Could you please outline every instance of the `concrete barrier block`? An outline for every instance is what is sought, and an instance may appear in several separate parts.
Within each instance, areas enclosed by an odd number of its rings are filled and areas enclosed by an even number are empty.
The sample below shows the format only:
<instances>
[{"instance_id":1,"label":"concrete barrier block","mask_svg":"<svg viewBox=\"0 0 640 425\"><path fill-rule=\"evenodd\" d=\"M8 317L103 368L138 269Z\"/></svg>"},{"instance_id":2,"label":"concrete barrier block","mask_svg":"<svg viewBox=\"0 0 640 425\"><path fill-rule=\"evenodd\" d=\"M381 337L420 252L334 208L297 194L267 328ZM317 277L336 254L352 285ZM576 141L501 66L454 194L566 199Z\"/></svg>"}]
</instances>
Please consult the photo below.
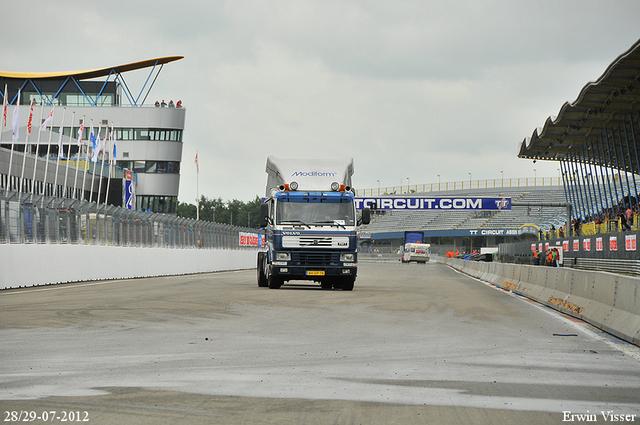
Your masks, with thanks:
<instances>
[{"instance_id":1,"label":"concrete barrier block","mask_svg":"<svg viewBox=\"0 0 640 425\"><path fill-rule=\"evenodd\" d=\"M640 278L625 276L618 276L615 297L612 301L611 304L618 309L640 316ZM606 302L610 302L608 298Z\"/></svg>"},{"instance_id":2,"label":"concrete barrier block","mask_svg":"<svg viewBox=\"0 0 640 425\"><path fill-rule=\"evenodd\" d=\"M589 321L591 323L607 332L632 343L640 347L640 316L618 309L613 309L605 322L600 324Z\"/></svg>"}]
</instances>

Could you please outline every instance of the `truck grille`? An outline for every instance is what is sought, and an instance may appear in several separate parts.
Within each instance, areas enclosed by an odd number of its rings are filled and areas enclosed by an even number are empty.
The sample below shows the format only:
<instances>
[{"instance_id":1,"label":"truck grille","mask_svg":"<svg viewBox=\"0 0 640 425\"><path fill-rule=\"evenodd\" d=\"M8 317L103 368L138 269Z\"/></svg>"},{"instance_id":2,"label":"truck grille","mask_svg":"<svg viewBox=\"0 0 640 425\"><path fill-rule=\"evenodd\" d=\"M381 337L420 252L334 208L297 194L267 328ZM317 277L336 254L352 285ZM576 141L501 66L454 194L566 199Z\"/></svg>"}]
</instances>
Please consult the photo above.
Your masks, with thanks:
<instances>
[{"instance_id":1,"label":"truck grille","mask_svg":"<svg viewBox=\"0 0 640 425\"><path fill-rule=\"evenodd\" d=\"M340 254L339 252L332 253L330 252L291 252L292 265L309 266L316 266L337 265L339 264Z\"/></svg>"},{"instance_id":2,"label":"truck grille","mask_svg":"<svg viewBox=\"0 0 640 425\"><path fill-rule=\"evenodd\" d=\"M344 236L325 236L327 237L311 235L308 236L304 235L298 236L283 236L282 241L282 246L285 248L297 248L301 247L318 248L341 248L343 249L349 247L349 238Z\"/></svg>"}]
</instances>

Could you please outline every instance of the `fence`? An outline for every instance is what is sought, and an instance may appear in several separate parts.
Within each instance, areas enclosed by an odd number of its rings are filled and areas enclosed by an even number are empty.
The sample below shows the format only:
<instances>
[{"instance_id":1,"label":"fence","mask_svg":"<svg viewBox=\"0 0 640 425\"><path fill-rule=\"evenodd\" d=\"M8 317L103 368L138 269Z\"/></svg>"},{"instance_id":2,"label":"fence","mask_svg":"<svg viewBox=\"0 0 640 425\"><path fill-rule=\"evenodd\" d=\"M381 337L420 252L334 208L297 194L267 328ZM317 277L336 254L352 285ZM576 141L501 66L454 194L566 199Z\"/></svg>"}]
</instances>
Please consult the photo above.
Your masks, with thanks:
<instances>
[{"instance_id":1,"label":"fence","mask_svg":"<svg viewBox=\"0 0 640 425\"><path fill-rule=\"evenodd\" d=\"M579 230L580 235L585 236L589 236L613 233L616 233L624 230L620 219L608 219L603 223L598 223L592 222L581 224ZM563 238L570 234L575 236L575 230L572 228L571 232L567 232L566 228L556 229L540 233L539 240L549 240ZM635 231L640 230L640 214L634 214L630 222L626 222L631 230Z\"/></svg>"},{"instance_id":2,"label":"fence","mask_svg":"<svg viewBox=\"0 0 640 425\"><path fill-rule=\"evenodd\" d=\"M257 230L224 224L193 220L165 214L136 211L76 199L58 198L5 191L0 194L0 244L67 244L132 247L225 249L256 249L252 247L240 246L240 233L249 233L258 234Z\"/></svg>"},{"instance_id":3,"label":"fence","mask_svg":"<svg viewBox=\"0 0 640 425\"><path fill-rule=\"evenodd\" d=\"M509 187L548 186L558 186L562 185L562 180L558 177L545 177L537 178L534 177L530 178L515 178L476 180L460 181L436 183L393 186L391 187L380 187L373 189L364 189L356 190L357 196L376 196L434 192L471 189L481 189Z\"/></svg>"}]
</instances>

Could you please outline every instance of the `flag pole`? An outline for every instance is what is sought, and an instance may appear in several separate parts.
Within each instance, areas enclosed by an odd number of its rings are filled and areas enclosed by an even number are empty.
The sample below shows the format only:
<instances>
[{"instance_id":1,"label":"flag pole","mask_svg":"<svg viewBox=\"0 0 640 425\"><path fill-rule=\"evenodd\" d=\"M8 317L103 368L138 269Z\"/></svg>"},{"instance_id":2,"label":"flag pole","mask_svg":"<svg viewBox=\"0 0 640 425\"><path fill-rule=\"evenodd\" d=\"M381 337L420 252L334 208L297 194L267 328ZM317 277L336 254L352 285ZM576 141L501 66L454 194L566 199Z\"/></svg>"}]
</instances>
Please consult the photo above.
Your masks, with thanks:
<instances>
[{"instance_id":1,"label":"flag pole","mask_svg":"<svg viewBox=\"0 0 640 425\"><path fill-rule=\"evenodd\" d=\"M2 119L1 125L0 128L0 146L1 144L3 132L6 126L6 120L7 98L7 94L8 88L6 83L5 85L5 89L3 93ZM11 176L10 169L7 175L8 179L7 180L7 187L8 187Z\"/></svg>"},{"instance_id":2,"label":"flag pole","mask_svg":"<svg viewBox=\"0 0 640 425\"><path fill-rule=\"evenodd\" d=\"M100 199L102 183L102 179L104 170L104 165L105 153L107 152L106 145L108 129L108 126L105 130L105 134L103 142L102 142L100 150L101 150L103 154L102 155L101 167L99 179L99 183L97 200L97 204L100 204ZM99 137L100 131L100 130L99 130L98 135Z\"/></svg>"},{"instance_id":3,"label":"flag pole","mask_svg":"<svg viewBox=\"0 0 640 425\"><path fill-rule=\"evenodd\" d=\"M66 111L66 107L64 107L61 121L59 129L58 146L58 155L56 163L56 168L54 182L54 196L57 196L57 186L58 174L60 159L63 155L63 146L62 142L63 132L63 125ZM62 197L64 197L64 187L63 189ZM65 183L66 185L66 178ZM68 166L68 161L67 164Z\"/></svg>"},{"instance_id":4,"label":"flag pole","mask_svg":"<svg viewBox=\"0 0 640 425\"><path fill-rule=\"evenodd\" d=\"M93 168L91 176L90 197L89 202L92 202L93 196L93 189L95 177L96 159L96 148L97 146L96 141L96 137L93 128L93 119L91 119L91 124L90 139L92 143L92 155L91 162L93 162ZM98 134L98 141L99 137L100 128Z\"/></svg>"},{"instance_id":5,"label":"flag pole","mask_svg":"<svg viewBox=\"0 0 640 425\"><path fill-rule=\"evenodd\" d=\"M200 208L199 189L199 172L198 155L198 151L196 151L196 153L195 162L197 171L196 178L196 185L197 199L196 197L197 205L197 220L199 221L200 214L199 213Z\"/></svg>"},{"instance_id":6,"label":"flag pole","mask_svg":"<svg viewBox=\"0 0 640 425\"><path fill-rule=\"evenodd\" d=\"M66 193L67 193L68 169L69 165L71 152L70 153L71 147L71 141L73 138L73 124L75 121L75 111L73 111L72 114L72 121L70 129L69 143L68 147L67 158L65 176L63 191L64 191L63 197L67 197ZM70 197L73 198L73 195ZM75 192L75 188L74 186L74 190Z\"/></svg>"},{"instance_id":7,"label":"flag pole","mask_svg":"<svg viewBox=\"0 0 640 425\"><path fill-rule=\"evenodd\" d=\"M73 197L75 197L75 195L77 188L77 181L79 166L79 162L80 156L82 149L83 143L82 139L84 128L85 115L83 115L83 119L81 125L79 129L78 138L78 148L79 146L76 162L76 169L74 181L74 186ZM82 200L83 194L81 194L80 199L81 200Z\"/></svg>"},{"instance_id":8,"label":"flag pole","mask_svg":"<svg viewBox=\"0 0 640 425\"><path fill-rule=\"evenodd\" d=\"M8 188L12 187L11 186L11 172L13 159L14 145L17 141L19 137L19 112L20 94L20 90L18 90L17 98L13 113L12 120L12 126L13 132L12 137L10 157L9 166L9 173L8 171L9 181Z\"/></svg>"},{"instance_id":9,"label":"flag pole","mask_svg":"<svg viewBox=\"0 0 640 425\"><path fill-rule=\"evenodd\" d=\"M52 136L53 120L54 107L52 105L52 110L47 119L50 119L49 132L49 136L48 140L46 157L45 162L45 167L43 183L43 207L44 205L44 196L46 196L47 186L47 182L48 168L50 160L49 159L51 143ZM46 120L44 130L41 127L41 131L46 131Z\"/></svg>"},{"instance_id":10,"label":"flag pole","mask_svg":"<svg viewBox=\"0 0 640 425\"><path fill-rule=\"evenodd\" d=\"M109 172L107 185L105 197L105 206L107 205L109 193L111 176L114 171L114 169L116 162L116 143L115 132L112 121L111 128L110 138L111 144L110 153L109 168Z\"/></svg>"},{"instance_id":11,"label":"flag pole","mask_svg":"<svg viewBox=\"0 0 640 425\"><path fill-rule=\"evenodd\" d=\"M32 119L33 113L33 100L31 100L30 107L30 113L27 126L27 133L24 146L23 152L22 171L21 169L20 185L19 192L22 193L24 184L24 170L26 161L26 157L28 142L30 134L30 127Z\"/></svg>"},{"instance_id":12,"label":"flag pole","mask_svg":"<svg viewBox=\"0 0 640 425\"><path fill-rule=\"evenodd\" d=\"M31 192L33 196L35 194L36 180L36 175L38 156L38 152L40 143L41 135L41 131L38 131L38 133L36 145L36 150L34 160L34 167L32 179L32 188ZM38 127L40 127L42 123L43 114L44 108L44 102L42 102L41 105L41 114L39 123Z\"/></svg>"},{"instance_id":13,"label":"flag pole","mask_svg":"<svg viewBox=\"0 0 640 425\"><path fill-rule=\"evenodd\" d=\"M89 167L88 149L89 147L87 143L85 150L85 159L83 167L84 171L82 186L82 197L84 197L84 191L87 174L87 170ZM93 119L91 119L91 131L93 128ZM92 197L90 194L90 202L92 201ZM95 139L95 134L94 136L94 141Z\"/></svg>"}]
</instances>

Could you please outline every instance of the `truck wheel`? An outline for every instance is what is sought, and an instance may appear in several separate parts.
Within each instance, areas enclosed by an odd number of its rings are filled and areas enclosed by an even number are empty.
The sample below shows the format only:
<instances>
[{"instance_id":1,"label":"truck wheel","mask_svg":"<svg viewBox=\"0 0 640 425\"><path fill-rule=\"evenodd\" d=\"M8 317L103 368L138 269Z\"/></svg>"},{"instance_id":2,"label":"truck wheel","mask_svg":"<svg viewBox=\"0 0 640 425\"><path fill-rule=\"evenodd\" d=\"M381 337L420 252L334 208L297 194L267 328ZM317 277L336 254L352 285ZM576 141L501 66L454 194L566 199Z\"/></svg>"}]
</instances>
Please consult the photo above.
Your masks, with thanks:
<instances>
[{"instance_id":1,"label":"truck wheel","mask_svg":"<svg viewBox=\"0 0 640 425\"><path fill-rule=\"evenodd\" d=\"M323 280L320 282L322 290L331 290L333 286L333 285L332 281L328 280Z\"/></svg>"},{"instance_id":2,"label":"truck wheel","mask_svg":"<svg viewBox=\"0 0 640 425\"><path fill-rule=\"evenodd\" d=\"M271 275L270 275L268 279L268 285L270 289L279 289L285 281L280 277L278 277Z\"/></svg>"},{"instance_id":3,"label":"truck wheel","mask_svg":"<svg viewBox=\"0 0 640 425\"><path fill-rule=\"evenodd\" d=\"M352 291L354 287L355 279L354 277L344 277L339 280L341 280L340 285L342 289L343 290L348 291Z\"/></svg>"},{"instance_id":4,"label":"truck wheel","mask_svg":"<svg viewBox=\"0 0 640 425\"><path fill-rule=\"evenodd\" d=\"M265 253L263 252L258 252L257 261L257 278L258 286L261 287L265 287L269 286L268 283L264 268L264 257Z\"/></svg>"}]
</instances>

